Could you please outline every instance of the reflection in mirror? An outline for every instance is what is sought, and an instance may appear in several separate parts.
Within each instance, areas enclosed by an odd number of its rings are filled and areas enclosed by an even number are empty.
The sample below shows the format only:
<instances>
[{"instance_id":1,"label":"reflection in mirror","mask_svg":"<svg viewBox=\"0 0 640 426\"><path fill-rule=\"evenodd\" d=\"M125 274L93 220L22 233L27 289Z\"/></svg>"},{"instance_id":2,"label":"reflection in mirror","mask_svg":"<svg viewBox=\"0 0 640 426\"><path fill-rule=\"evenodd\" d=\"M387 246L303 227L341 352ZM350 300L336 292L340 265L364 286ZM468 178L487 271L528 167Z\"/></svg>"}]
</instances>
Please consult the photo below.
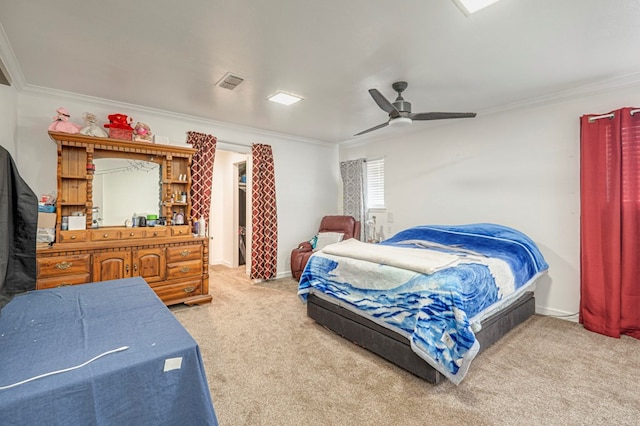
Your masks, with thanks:
<instances>
[{"instance_id":1,"label":"reflection in mirror","mask_svg":"<svg viewBox=\"0 0 640 426\"><path fill-rule=\"evenodd\" d=\"M106 158L94 159L95 169L93 184L93 199L94 215L93 219L97 221L97 226L124 226L126 220L131 219L134 213L138 216L145 216L151 214L160 215L160 209L161 177L159 164L152 162L128 159Z\"/></svg>"}]
</instances>

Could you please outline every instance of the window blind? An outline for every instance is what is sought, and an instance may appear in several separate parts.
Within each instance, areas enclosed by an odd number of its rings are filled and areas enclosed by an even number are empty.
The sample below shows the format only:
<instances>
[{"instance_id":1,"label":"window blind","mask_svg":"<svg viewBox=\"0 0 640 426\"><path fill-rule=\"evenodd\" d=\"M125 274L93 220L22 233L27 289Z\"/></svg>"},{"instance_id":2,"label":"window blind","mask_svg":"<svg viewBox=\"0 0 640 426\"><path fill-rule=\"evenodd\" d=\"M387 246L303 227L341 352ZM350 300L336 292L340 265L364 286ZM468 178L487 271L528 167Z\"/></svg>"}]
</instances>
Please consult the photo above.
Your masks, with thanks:
<instances>
[{"instance_id":1,"label":"window blind","mask_svg":"<svg viewBox=\"0 0 640 426\"><path fill-rule=\"evenodd\" d=\"M367 160L367 207L370 209L376 209L385 208L384 189L384 158Z\"/></svg>"}]
</instances>

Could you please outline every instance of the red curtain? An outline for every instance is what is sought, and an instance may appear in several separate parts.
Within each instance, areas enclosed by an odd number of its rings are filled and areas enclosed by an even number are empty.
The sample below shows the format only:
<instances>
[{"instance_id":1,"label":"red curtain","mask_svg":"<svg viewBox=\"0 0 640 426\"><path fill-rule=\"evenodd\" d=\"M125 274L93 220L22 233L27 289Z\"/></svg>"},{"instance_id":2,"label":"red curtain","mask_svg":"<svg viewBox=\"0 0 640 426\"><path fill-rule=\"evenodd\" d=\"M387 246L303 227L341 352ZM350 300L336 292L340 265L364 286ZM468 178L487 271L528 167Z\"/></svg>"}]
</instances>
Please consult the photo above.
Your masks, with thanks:
<instances>
[{"instance_id":1,"label":"red curtain","mask_svg":"<svg viewBox=\"0 0 640 426\"><path fill-rule=\"evenodd\" d=\"M274 164L271 146L260 144L252 144L252 227L251 266L250 279L268 279L275 278L277 270L277 262L278 236L275 182Z\"/></svg>"},{"instance_id":2,"label":"red curtain","mask_svg":"<svg viewBox=\"0 0 640 426\"><path fill-rule=\"evenodd\" d=\"M193 145L193 148L197 150L192 159L191 172L192 185L191 186L192 218L204 218L205 223L209 224L213 167L215 155L217 139L213 136L196 132L188 132L187 143Z\"/></svg>"},{"instance_id":3,"label":"red curtain","mask_svg":"<svg viewBox=\"0 0 640 426\"><path fill-rule=\"evenodd\" d=\"M588 115L581 117L581 284L580 321L586 329L613 337L620 337L621 333L640 339L640 112L631 115L633 108L623 108L602 116Z\"/></svg>"}]
</instances>

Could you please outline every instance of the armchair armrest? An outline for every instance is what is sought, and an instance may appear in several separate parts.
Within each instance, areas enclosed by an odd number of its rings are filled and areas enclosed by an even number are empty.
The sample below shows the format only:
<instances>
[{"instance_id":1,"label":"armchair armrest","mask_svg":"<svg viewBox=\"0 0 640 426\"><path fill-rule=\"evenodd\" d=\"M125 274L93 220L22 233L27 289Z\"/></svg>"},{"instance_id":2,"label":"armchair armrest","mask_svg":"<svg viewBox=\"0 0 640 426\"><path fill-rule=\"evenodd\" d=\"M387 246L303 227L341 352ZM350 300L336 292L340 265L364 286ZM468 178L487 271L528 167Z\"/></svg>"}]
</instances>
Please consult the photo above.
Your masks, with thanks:
<instances>
[{"instance_id":1,"label":"armchair armrest","mask_svg":"<svg viewBox=\"0 0 640 426\"><path fill-rule=\"evenodd\" d=\"M308 251L312 251L312 247L310 243L307 241L303 241L305 242L301 242L296 249L297 250L304 252Z\"/></svg>"}]
</instances>

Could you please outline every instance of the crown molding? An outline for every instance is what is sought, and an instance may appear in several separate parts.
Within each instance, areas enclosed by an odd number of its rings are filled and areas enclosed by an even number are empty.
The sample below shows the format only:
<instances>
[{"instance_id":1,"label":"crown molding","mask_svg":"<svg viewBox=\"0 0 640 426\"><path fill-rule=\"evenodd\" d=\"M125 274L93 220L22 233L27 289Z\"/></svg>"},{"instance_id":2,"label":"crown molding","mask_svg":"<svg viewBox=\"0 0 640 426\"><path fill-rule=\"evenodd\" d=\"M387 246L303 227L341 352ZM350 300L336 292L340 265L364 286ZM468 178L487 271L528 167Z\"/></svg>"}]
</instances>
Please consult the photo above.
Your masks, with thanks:
<instances>
[{"instance_id":1,"label":"crown molding","mask_svg":"<svg viewBox=\"0 0 640 426\"><path fill-rule=\"evenodd\" d=\"M526 99L488 109L482 111L483 115L493 114L513 110L544 105L550 105L572 99L576 99L599 94L624 87L635 86L640 85L640 73L630 73L606 79L598 80L587 84L541 96Z\"/></svg>"},{"instance_id":2,"label":"crown molding","mask_svg":"<svg viewBox=\"0 0 640 426\"><path fill-rule=\"evenodd\" d=\"M159 109L123 102L71 92L28 84L24 84L21 93L55 97L98 105L102 107L124 109L131 109L140 112L168 118L181 120L192 124L213 127L218 127L234 131L239 131L256 135L296 142L300 142L334 148L338 146L328 142L295 136L256 128L228 123L191 115Z\"/></svg>"}]
</instances>

